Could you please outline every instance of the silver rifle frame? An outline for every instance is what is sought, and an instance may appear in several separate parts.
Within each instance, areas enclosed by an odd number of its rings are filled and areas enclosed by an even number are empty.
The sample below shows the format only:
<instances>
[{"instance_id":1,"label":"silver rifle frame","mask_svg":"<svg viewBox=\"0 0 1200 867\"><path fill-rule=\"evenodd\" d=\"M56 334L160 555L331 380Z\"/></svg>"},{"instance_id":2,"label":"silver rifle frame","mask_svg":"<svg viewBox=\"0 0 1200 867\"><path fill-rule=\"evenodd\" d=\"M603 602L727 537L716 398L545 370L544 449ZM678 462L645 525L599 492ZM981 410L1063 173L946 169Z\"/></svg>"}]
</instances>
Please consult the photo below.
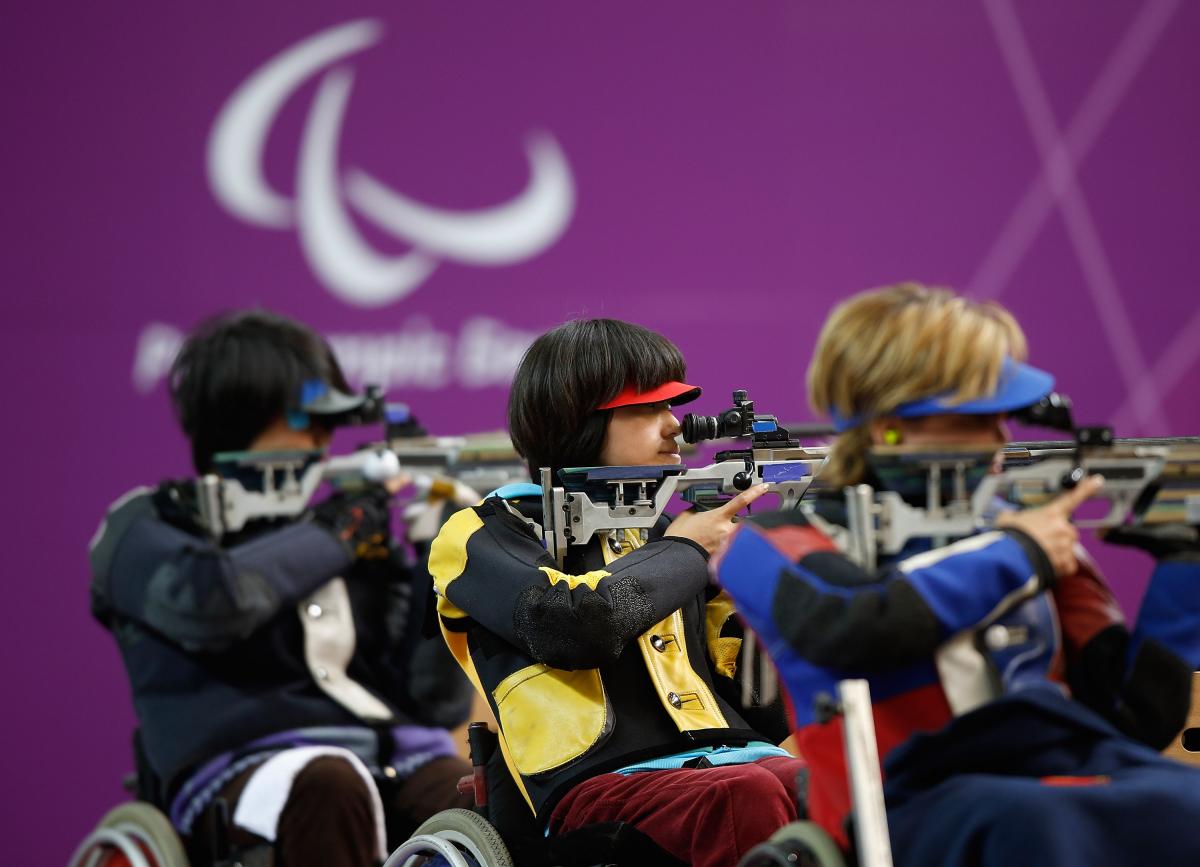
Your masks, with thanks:
<instances>
[{"instance_id":1,"label":"silver rifle frame","mask_svg":"<svg viewBox=\"0 0 1200 867\"><path fill-rule=\"evenodd\" d=\"M504 433L447 437L397 437L386 443L373 443L350 454L314 460L310 452L247 452L233 458L239 466L251 468L262 475L262 490L249 490L238 480L208 473L197 480L199 522L216 538L239 530L253 519L297 517L306 510L322 482L360 483L385 481L402 473L410 476L419 496L434 490L439 482L459 482L482 494L526 477L526 468Z\"/></svg>"},{"instance_id":2,"label":"silver rifle frame","mask_svg":"<svg viewBox=\"0 0 1200 867\"><path fill-rule=\"evenodd\" d=\"M304 512L316 491L323 482L351 480L382 481L400 471L395 455L385 449L369 449L348 455L315 460L307 453L284 452L257 454L247 453L240 463L262 473L263 487L261 491L247 490L240 480L207 473L197 481L198 510L200 522L215 539L240 530L251 520L263 518L295 517Z\"/></svg>"},{"instance_id":3,"label":"silver rifle frame","mask_svg":"<svg viewBox=\"0 0 1200 867\"><path fill-rule=\"evenodd\" d=\"M993 505L998 494L1021 506L1044 504L1091 474L1102 475L1106 481L1095 499L1108 503L1104 515L1075 519L1080 528L1114 528L1135 522L1162 523L1175 520L1200 524L1200 439L1182 438L1175 440L1119 440L1112 446L1077 451L1068 445L1032 448L1016 445L1004 450L1009 465L1002 472L986 475L971 494L966 493L965 475L968 456L979 453L978 448L937 447L922 464L928 473L926 507L910 506L896 491L876 491L866 484L845 488L848 538L843 542L844 551L864 568L875 569L877 557L898 554L912 538L933 538L936 542L966 536L993 525L997 513ZM1197 478L1195 487L1164 489L1155 502L1169 500L1169 507L1154 505L1142 517L1137 513L1146 488L1168 478ZM918 462L922 454L920 447L896 446L876 448L876 453L908 456ZM940 502L941 478L951 473L955 493L947 503Z\"/></svg>"},{"instance_id":4,"label":"silver rifle frame","mask_svg":"<svg viewBox=\"0 0 1200 867\"><path fill-rule=\"evenodd\" d=\"M627 467L628 473L605 480L611 495L602 502L595 502L585 493L554 485L551 471L544 467L540 473L543 502L542 525L538 527L548 551L562 566L569 546L587 544L597 533L618 530L648 532L660 519L673 496L690 491L703 492L705 504L729 499L755 484L767 482L769 493L778 495L781 509L796 508L826 457L826 449L755 449L752 462L740 458L721 461L700 468L687 468L656 478L663 467ZM610 474L614 468L603 468Z\"/></svg>"}]
</instances>

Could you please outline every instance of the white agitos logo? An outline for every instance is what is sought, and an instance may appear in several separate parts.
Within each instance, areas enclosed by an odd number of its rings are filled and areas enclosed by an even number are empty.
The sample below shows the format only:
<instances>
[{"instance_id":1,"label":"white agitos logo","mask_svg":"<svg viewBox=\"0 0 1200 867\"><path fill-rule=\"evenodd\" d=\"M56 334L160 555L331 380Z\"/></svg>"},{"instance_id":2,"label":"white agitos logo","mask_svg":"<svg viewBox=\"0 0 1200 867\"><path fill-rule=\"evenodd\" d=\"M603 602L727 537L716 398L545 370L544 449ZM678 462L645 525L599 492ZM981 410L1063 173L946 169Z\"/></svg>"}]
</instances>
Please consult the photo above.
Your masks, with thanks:
<instances>
[{"instance_id":1,"label":"white agitos logo","mask_svg":"<svg viewBox=\"0 0 1200 867\"><path fill-rule=\"evenodd\" d=\"M379 41L384 30L377 20L357 20L325 30L284 51L257 70L233 93L218 115L208 142L207 167L213 194L236 217L265 228L297 230L305 256L314 272L337 296L353 304L372 308L394 302L417 288L444 258L485 267L515 263L539 253L560 238L571 217L574 203L573 181L565 156L553 138L546 134L532 135L526 145L531 177L525 190L506 203L481 211L455 212L434 208L405 197L360 169L338 170L338 147L341 125L353 82L353 71L341 65L328 70L320 80L299 145L294 200L270 188L261 169L264 145L274 118L294 90L317 72ZM363 239L346 210L346 205L380 229L411 244L412 250L400 256L383 256Z\"/></svg>"}]
</instances>

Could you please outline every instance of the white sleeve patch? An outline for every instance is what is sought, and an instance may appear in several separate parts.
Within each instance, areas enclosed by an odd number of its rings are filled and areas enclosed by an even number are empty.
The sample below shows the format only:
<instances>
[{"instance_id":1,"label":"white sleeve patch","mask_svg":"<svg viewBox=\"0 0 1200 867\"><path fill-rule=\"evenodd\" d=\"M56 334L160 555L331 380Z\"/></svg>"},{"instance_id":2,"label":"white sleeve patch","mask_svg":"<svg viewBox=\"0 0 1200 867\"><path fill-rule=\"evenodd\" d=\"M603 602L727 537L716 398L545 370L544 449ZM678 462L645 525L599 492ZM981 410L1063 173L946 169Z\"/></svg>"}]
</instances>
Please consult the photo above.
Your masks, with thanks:
<instances>
[{"instance_id":1,"label":"white sleeve patch","mask_svg":"<svg viewBox=\"0 0 1200 867\"><path fill-rule=\"evenodd\" d=\"M935 655L935 662L941 685L953 714L960 716L998 697L1001 687L1001 678L990 658L978 648L977 635L1015 607L1039 592L1038 575L1032 575L1025 584L1010 593L979 623L954 635L940 646Z\"/></svg>"},{"instance_id":2,"label":"white sleeve patch","mask_svg":"<svg viewBox=\"0 0 1200 867\"><path fill-rule=\"evenodd\" d=\"M914 555L900 562L896 567L902 572L906 574L917 569L926 568L951 557L961 554L979 551L1004 538L1005 534L1001 531L992 531L968 537L952 544Z\"/></svg>"},{"instance_id":3,"label":"white sleeve patch","mask_svg":"<svg viewBox=\"0 0 1200 867\"><path fill-rule=\"evenodd\" d=\"M298 603L298 612L304 633L305 661L317 685L336 702L365 721L392 721L393 715L386 705L348 675L346 670L354 654L356 643L356 632L348 593L344 580L338 576Z\"/></svg>"}]
</instances>

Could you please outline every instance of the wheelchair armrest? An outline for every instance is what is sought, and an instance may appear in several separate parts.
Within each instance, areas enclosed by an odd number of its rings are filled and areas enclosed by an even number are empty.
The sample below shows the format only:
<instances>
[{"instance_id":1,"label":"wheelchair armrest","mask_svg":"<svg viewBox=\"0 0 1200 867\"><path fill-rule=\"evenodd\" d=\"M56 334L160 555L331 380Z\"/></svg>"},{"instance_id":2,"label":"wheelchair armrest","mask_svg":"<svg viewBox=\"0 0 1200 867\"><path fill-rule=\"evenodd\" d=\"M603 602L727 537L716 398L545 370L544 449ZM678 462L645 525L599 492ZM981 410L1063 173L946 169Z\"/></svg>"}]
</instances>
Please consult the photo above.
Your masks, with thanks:
<instances>
[{"instance_id":1,"label":"wheelchair armrest","mask_svg":"<svg viewBox=\"0 0 1200 867\"><path fill-rule=\"evenodd\" d=\"M470 758L472 765L476 767L486 765L491 758L499 743L499 736L497 732L492 731L487 722L477 721L469 724L467 732Z\"/></svg>"}]
</instances>

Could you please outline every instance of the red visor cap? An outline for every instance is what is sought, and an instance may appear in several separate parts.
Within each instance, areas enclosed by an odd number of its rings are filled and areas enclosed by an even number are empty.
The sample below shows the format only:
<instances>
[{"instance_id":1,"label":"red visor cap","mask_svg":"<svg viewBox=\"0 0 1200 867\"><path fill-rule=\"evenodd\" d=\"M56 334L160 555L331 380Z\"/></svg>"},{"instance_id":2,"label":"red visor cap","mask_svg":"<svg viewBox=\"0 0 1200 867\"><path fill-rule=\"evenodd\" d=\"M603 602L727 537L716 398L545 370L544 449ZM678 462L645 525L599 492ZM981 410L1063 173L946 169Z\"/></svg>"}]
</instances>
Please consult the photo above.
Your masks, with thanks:
<instances>
[{"instance_id":1,"label":"red visor cap","mask_svg":"<svg viewBox=\"0 0 1200 867\"><path fill-rule=\"evenodd\" d=\"M693 401L701 395L702 388L677 381L670 381L648 391L638 392L633 384L627 385L616 397L596 408L601 411L620 407L656 403L667 400L673 406Z\"/></svg>"}]
</instances>

